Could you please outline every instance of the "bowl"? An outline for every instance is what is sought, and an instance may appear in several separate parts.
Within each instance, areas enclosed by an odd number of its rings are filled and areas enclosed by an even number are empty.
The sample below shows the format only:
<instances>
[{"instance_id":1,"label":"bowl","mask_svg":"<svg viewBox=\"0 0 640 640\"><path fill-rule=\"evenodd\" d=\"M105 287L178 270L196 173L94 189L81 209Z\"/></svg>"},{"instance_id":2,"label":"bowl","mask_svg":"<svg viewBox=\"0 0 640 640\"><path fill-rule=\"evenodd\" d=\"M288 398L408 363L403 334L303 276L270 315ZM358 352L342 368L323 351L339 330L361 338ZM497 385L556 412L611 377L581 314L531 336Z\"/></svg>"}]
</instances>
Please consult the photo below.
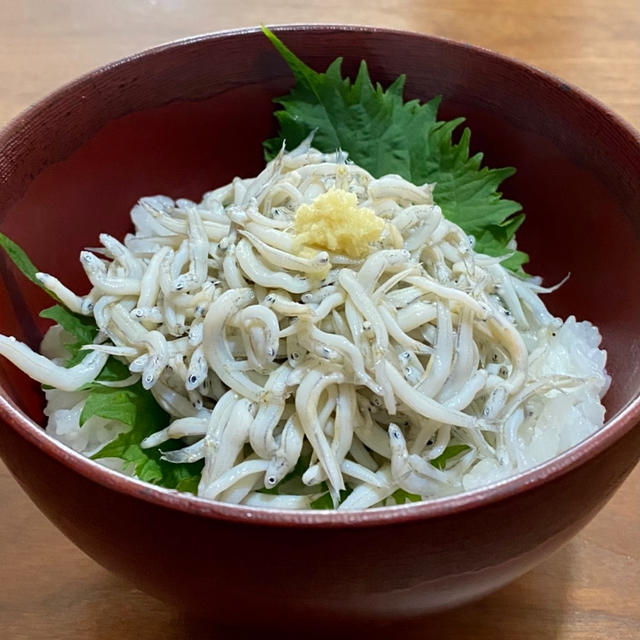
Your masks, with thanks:
<instances>
[{"instance_id":1,"label":"bowl","mask_svg":"<svg viewBox=\"0 0 640 640\"><path fill-rule=\"evenodd\" d=\"M219 504L148 485L103 468L55 442L44 431L40 387L4 360L0 361L0 452L11 473L47 517L92 558L145 591L183 609L231 625L303 627L397 621L456 606L498 589L539 563L579 531L604 505L640 458L640 332L640 144L638 134L598 102L549 75L489 51L438 38L376 28L317 26L277 27L278 35L311 66L322 69L341 54L346 73L353 74L361 57L367 59L373 79L387 85L399 74L407 73L407 97L424 99L443 94L441 117L466 116L474 150L482 150L488 166L516 166L519 172L504 184L505 195L524 204L528 219L519 233L519 245L533 256L529 270L554 283L571 271L570 281L547 300L553 312L593 320L602 332L613 382L606 399L608 422L598 434L550 462L498 484L453 497L404 506L356 512L285 512ZM77 254L104 230L121 237L129 228L128 209L141 195L158 193L192 198L239 175L254 176L262 167L261 142L274 131L272 98L286 92L293 82L289 70L258 29L211 34L164 45L99 69L60 89L19 116L0 135L0 230L19 242L43 270L62 275L71 288L86 289ZM36 313L48 303L44 292L25 282L3 258L0 330L37 346L45 325Z\"/></svg>"}]
</instances>

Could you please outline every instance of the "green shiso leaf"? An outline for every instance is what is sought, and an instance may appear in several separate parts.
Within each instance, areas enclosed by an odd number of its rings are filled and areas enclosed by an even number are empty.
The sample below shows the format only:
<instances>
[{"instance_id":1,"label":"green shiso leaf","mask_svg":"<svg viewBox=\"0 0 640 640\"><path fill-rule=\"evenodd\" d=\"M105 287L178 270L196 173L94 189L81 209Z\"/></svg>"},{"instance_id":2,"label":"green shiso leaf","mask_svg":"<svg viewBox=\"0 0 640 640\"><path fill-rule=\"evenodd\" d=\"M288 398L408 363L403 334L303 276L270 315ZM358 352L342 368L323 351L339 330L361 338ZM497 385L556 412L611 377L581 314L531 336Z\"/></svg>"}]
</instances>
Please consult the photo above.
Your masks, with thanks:
<instances>
[{"instance_id":1,"label":"green shiso leaf","mask_svg":"<svg viewBox=\"0 0 640 640\"><path fill-rule=\"evenodd\" d=\"M2 247L15 266L20 270L22 274L35 284L43 288L41 282L35 277L39 270L35 266L26 253L20 246L4 234L0 233L0 247Z\"/></svg>"},{"instance_id":2,"label":"green shiso leaf","mask_svg":"<svg viewBox=\"0 0 640 640\"><path fill-rule=\"evenodd\" d=\"M170 463L161 459L162 453L159 447L144 450L140 445L143 439L167 425L170 420L169 416L157 403L152 394L139 383L122 388L105 386L101 382L123 380L130 375L126 364L110 356L95 381L83 387L90 392L80 417L81 426L94 415L105 419L118 421L130 427L128 431L123 433L91 457L95 458L116 457L125 461L128 467L133 467L137 477L145 481L166 487L196 493L203 463L179 464ZM82 361L88 352L81 347L92 343L99 331L94 318L74 313L59 303L40 312L40 316L57 323L76 340L65 345L70 355L64 366L70 367ZM35 275L39 271L21 247L0 232L0 245L19 270L30 280L42 287ZM161 445L164 451L184 446L181 441L174 441Z\"/></svg>"},{"instance_id":3,"label":"green shiso leaf","mask_svg":"<svg viewBox=\"0 0 640 640\"><path fill-rule=\"evenodd\" d=\"M417 494L410 493L402 489L397 489L391 496L394 500L396 504L404 504L410 502L417 502L423 499L421 496Z\"/></svg>"},{"instance_id":4,"label":"green shiso leaf","mask_svg":"<svg viewBox=\"0 0 640 640\"><path fill-rule=\"evenodd\" d=\"M50 319L57 323L68 333L76 338L75 342L66 343L65 347L70 354L70 358L65 362L65 366L71 367L82 361L90 352L81 349L84 345L91 344L98 332L98 328L93 317L83 316L72 312L66 308L60 305L55 305L43 310L39 313L40 317Z\"/></svg>"},{"instance_id":5,"label":"green shiso leaf","mask_svg":"<svg viewBox=\"0 0 640 640\"><path fill-rule=\"evenodd\" d=\"M469 446L462 444L454 444L446 447L442 454L435 459L431 460L431 464L438 469L442 470L446 469L446 465L449 460L466 451L469 450Z\"/></svg>"},{"instance_id":6,"label":"green shiso leaf","mask_svg":"<svg viewBox=\"0 0 640 640\"><path fill-rule=\"evenodd\" d=\"M133 467L136 475L141 480L169 488L192 491L196 488L200 478L203 462L173 464L162 459L162 452L182 447L182 441L171 441L158 447L143 449L140 445L145 438L168 425L170 421L168 414L158 405L150 391L146 390L138 383L124 388L108 387L97 383L93 386L80 417L81 425L93 416L117 421L132 427L91 457L96 458L115 457L124 460L129 468Z\"/></svg>"},{"instance_id":7,"label":"green shiso leaf","mask_svg":"<svg viewBox=\"0 0 640 640\"><path fill-rule=\"evenodd\" d=\"M517 271L528 258L523 252L514 253L509 244L523 219L519 203L502 198L498 186L516 171L512 168L491 169L482 166L482 153L470 154L470 130L465 128L456 143L452 137L464 119L459 118L449 121L437 121L437 114L441 98L436 96L422 105L418 100L403 101L405 75L399 76L386 90L378 83L372 84L366 64L363 60L354 81L341 75L341 57L331 63L325 73L318 73L305 64L270 31L263 26L264 33L290 67L297 83L287 95L274 99L281 108L274 113L279 126L277 136L264 142L265 157L270 160L285 144L288 149L296 147L306 137L314 131L313 146L324 152L347 151L350 160L366 169L375 177L395 173L415 184L435 183L434 200L441 208L445 217L476 238L475 250L494 256L510 255L504 266Z\"/></svg>"},{"instance_id":8,"label":"green shiso leaf","mask_svg":"<svg viewBox=\"0 0 640 640\"><path fill-rule=\"evenodd\" d=\"M320 510L333 509L334 507L333 501L329 491L323 494L310 503L311 509ZM338 505L342 503L350 494L352 490L349 486L346 489L340 490L339 495Z\"/></svg>"}]
</instances>

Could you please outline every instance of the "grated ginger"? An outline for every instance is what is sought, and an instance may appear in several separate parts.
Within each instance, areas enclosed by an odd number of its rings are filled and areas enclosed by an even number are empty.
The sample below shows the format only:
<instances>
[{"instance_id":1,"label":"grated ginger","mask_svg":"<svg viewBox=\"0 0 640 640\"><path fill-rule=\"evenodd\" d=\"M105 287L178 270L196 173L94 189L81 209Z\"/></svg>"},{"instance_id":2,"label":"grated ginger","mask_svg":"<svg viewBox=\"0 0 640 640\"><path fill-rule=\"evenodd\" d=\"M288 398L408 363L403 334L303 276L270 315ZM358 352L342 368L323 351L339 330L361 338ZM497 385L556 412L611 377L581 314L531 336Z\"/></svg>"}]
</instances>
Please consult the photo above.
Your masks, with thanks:
<instances>
[{"instance_id":1,"label":"grated ginger","mask_svg":"<svg viewBox=\"0 0 640 640\"><path fill-rule=\"evenodd\" d=\"M299 247L309 246L345 255L352 258L363 258L370 252L370 244L380 239L385 223L370 208L358 207L357 195L341 189L332 189L315 198L311 204L304 204L299 207L295 216L295 230Z\"/></svg>"}]
</instances>

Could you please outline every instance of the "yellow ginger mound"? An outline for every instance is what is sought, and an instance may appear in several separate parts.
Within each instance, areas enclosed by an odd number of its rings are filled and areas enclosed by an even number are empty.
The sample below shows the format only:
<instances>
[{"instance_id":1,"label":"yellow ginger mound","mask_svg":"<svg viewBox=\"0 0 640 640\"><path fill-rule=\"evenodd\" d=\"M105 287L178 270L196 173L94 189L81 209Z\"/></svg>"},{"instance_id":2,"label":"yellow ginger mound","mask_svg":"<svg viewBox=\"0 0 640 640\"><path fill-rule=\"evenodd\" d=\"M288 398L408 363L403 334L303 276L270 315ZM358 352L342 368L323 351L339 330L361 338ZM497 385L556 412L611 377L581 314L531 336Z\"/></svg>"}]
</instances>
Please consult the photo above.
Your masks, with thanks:
<instances>
[{"instance_id":1,"label":"yellow ginger mound","mask_svg":"<svg viewBox=\"0 0 640 640\"><path fill-rule=\"evenodd\" d=\"M304 204L299 207L295 216L295 230L299 246L309 246L345 255L351 258L363 258L370 252L370 244L380 239L384 226L384 221L371 210L365 207L358 207L357 196L342 189L333 189L319 196L310 204Z\"/></svg>"}]
</instances>

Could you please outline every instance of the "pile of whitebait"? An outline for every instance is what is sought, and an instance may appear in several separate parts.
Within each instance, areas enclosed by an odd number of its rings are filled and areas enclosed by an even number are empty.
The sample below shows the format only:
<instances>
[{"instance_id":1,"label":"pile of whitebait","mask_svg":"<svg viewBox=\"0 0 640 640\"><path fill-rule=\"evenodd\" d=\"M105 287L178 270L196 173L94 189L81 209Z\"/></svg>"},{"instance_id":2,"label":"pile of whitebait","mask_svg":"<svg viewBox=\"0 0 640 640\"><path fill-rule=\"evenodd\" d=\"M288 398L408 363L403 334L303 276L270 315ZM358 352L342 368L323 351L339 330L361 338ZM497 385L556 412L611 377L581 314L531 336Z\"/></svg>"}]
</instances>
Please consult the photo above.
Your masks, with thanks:
<instances>
[{"instance_id":1,"label":"pile of whitebait","mask_svg":"<svg viewBox=\"0 0 640 640\"><path fill-rule=\"evenodd\" d=\"M520 278L502 267L499 259L473 252L473 241L432 202L432 185L416 186L393 174L377 179L339 154L321 154L306 142L293 152L281 154L254 179L240 179L206 194L200 203L159 196L143 198L130 212L135 229L122 243L105 233L99 237L104 248L81 252L80 260L93 287L87 296L77 296L51 275L39 274L40 281L74 312L93 316L101 332L84 360L68 370L11 338L1 337L0 352L35 379L56 388L48 391L49 433L89 456L126 428L96 417L80 428L78 420L87 392L75 391L96 377L110 353L128 364L131 375L122 385L140 380L174 421L142 443L145 448L183 438L184 448L164 453L171 462L205 461L197 495L207 499L263 507L308 508L324 480L338 509L354 509L388 505L398 489L427 498L441 497L491 483L541 463L585 438L603 425L604 411L600 401L609 383L598 330L589 323L553 318L537 295L546 291L536 278ZM300 206L333 189L347 191L385 222L381 236L360 259L326 249L301 251L295 235L295 215ZM277 486L303 456L311 456L302 477L279 486L280 495L263 493L258 490ZM60 356L60 327L44 339L43 352ZM431 464L455 444L457 453L442 464ZM340 490L352 490L341 503Z\"/></svg>"}]
</instances>

